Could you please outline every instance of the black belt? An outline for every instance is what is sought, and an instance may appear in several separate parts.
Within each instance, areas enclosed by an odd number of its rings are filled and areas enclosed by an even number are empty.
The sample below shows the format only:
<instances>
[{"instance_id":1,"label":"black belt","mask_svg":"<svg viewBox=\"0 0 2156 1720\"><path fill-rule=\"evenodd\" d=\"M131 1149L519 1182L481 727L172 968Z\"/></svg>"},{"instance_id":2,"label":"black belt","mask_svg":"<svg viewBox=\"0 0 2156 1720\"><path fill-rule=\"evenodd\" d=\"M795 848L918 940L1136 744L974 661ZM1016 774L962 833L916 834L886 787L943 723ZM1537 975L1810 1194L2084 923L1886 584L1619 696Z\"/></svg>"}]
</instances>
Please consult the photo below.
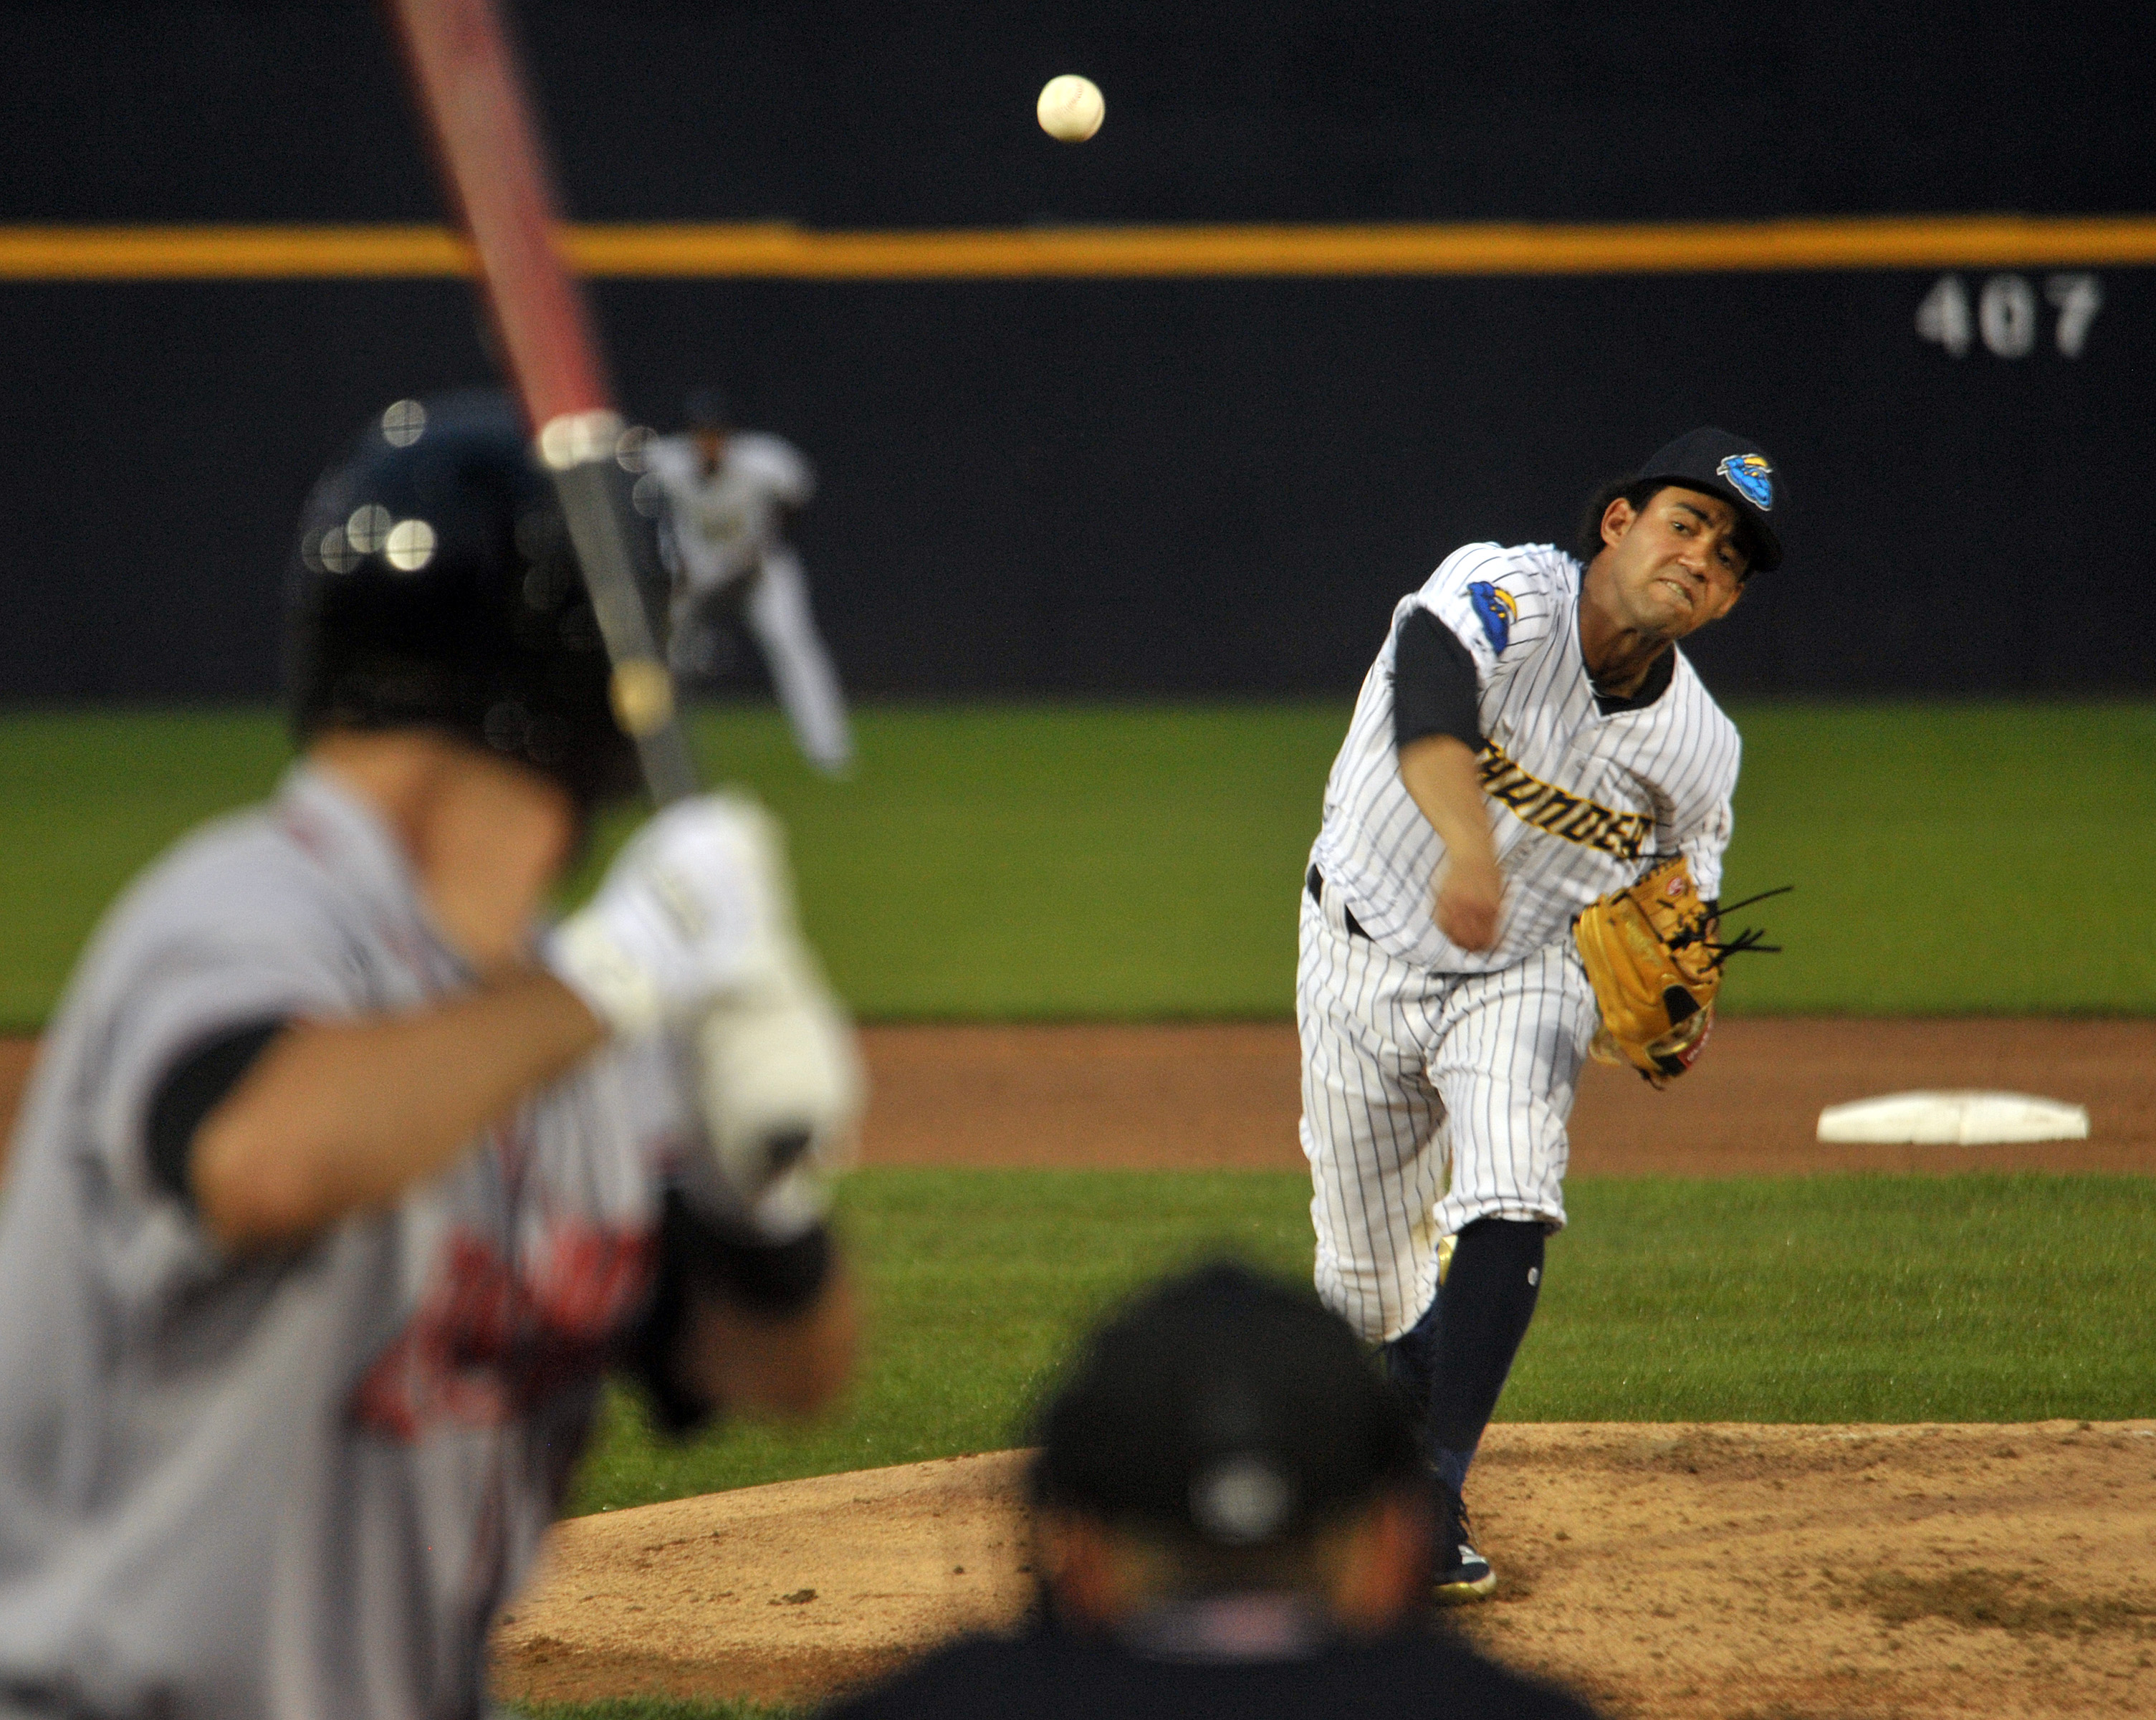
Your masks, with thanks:
<instances>
[{"instance_id":1,"label":"black belt","mask_svg":"<svg viewBox=\"0 0 2156 1720\"><path fill-rule=\"evenodd\" d=\"M1306 889L1312 901L1322 908L1324 882L1320 869L1313 863L1306 875ZM1368 939L1369 936L1343 902L1342 911L1346 930L1351 937Z\"/></svg>"}]
</instances>

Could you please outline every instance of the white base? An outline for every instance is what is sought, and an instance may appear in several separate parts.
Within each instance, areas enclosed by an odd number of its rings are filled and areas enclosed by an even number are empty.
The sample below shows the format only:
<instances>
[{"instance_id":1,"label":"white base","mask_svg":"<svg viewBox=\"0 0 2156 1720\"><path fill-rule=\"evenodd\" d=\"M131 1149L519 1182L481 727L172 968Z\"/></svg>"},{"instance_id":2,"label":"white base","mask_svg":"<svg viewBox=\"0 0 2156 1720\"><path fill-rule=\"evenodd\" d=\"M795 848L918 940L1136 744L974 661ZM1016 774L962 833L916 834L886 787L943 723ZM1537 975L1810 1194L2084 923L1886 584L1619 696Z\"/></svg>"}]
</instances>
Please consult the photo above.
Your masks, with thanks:
<instances>
[{"instance_id":1,"label":"white base","mask_svg":"<svg viewBox=\"0 0 2156 1720\"><path fill-rule=\"evenodd\" d=\"M2088 1138L2090 1129L2087 1108L2044 1097L2015 1093L1965 1090L1896 1093L1826 1107L1820 1116L1816 1136L1820 1142L1851 1143L1974 1144Z\"/></svg>"}]
</instances>

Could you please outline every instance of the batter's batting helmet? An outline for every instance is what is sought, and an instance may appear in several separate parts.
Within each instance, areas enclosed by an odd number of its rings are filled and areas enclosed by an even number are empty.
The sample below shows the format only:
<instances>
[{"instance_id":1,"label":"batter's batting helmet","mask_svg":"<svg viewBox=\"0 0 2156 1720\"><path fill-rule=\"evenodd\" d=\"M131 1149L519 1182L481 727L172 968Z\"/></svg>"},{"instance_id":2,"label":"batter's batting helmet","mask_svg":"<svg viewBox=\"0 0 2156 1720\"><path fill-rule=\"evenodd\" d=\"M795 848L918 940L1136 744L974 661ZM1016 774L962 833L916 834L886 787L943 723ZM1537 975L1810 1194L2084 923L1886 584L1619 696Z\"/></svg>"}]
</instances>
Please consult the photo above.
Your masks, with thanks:
<instances>
[{"instance_id":1,"label":"batter's batting helmet","mask_svg":"<svg viewBox=\"0 0 2156 1720\"><path fill-rule=\"evenodd\" d=\"M564 786L583 810L636 791L637 754L610 711L608 664L551 481L534 460L520 416L503 396L473 393L395 403L360 435L350 454L321 480L304 513L290 593L286 681L292 721L302 741L331 729L437 728L538 769ZM662 617L664 600L647 592L647 611Z\"/></svg>"}]
</instances>

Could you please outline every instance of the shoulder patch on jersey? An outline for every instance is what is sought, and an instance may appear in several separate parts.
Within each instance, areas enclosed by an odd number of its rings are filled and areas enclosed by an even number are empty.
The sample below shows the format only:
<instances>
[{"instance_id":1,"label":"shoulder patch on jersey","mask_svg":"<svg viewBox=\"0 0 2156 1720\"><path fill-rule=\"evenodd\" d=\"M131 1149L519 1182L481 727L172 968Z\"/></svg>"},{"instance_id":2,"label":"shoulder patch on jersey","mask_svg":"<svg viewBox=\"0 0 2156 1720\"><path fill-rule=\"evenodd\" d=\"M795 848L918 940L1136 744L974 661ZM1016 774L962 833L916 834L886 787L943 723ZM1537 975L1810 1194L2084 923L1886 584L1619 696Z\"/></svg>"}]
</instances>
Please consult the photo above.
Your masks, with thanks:
<instances>
[{"instance_id":1,"label":"shoulder patch on jersey","mask_svg":"<svg viewBox=\"0 0 2156 1720\"><path fill-rule=\"evenodd\" d=\"M1717 468L1717 473L1763 512L1771 511L1773 504L1772 467L1767 459L1758 453L1727 456Z\"/></svg>"},{"instance_id":2,"label":"shoulder patch on jersey","mask_svg":"<svg viewBox=\"0 0 2156 1720\"><path fill-rule=\"evenodd\" d=\"M1510 593L1488 582L1479 581L1470 583L1468 591L1473 608L1494 650L1501 655L1507 647L1511 625L1519 619L1517 603Z\"/></svg>"}]
</instances>

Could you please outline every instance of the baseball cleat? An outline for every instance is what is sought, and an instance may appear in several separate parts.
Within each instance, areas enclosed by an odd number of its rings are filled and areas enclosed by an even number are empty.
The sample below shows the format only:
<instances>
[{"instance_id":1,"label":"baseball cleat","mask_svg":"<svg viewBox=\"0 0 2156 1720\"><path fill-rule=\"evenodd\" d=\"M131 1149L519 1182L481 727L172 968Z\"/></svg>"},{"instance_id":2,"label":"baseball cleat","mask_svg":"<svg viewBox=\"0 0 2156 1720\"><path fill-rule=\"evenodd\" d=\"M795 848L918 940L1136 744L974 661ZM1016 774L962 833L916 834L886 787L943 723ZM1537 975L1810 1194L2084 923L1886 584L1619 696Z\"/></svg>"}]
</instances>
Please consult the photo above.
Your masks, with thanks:
<instances>
[{"instance_id":1,"label":"baseball cleat","mask_svg":"<svg viewBox=\"0 0 2156 1720\"><path fill-rule=\"evenodd\" d=\"M1473 1533L1463 1498L1440 1483L1440 1507L1438 1570L1433 1583L1433 1598L1441 1604L1456 1604L1484 1599L1496 1591L1496 1578L1490 1562L1473 1547Z\"/></svg>"}]
</instances>

